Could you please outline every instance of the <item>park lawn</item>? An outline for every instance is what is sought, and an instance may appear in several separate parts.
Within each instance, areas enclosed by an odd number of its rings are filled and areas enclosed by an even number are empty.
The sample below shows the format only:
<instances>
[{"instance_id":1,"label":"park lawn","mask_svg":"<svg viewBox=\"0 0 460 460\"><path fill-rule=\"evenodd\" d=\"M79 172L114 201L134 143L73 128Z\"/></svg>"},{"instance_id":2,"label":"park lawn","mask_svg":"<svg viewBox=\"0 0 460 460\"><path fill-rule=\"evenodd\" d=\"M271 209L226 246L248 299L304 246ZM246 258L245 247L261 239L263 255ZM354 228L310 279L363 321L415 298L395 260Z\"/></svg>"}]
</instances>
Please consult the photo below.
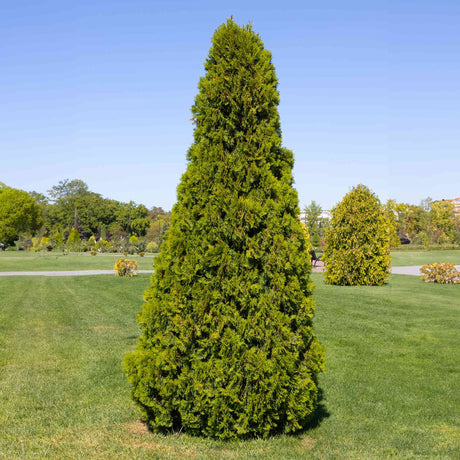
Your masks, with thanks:
<instances>
[{"instance_id":1,"label":"park lawn","mask_svg":"<svg viewBox=\"0 0 460 460\"><path fill-rule=\"evenodd\" d=\"M460 265L460 250L442 250L420 251L404 251L394 251L391 253L392 261L392 266L408 266L421 265L442 262L454 263L456 265Z\"/></svg>"},{"instance_id":2,"label":"park lawn","mask_svg":"<svg viewBox=\"0 0 460 460\"><path fill-rule=\"evenodd\" d=\"M79 270L93 270L98 269L109 270L113 269L115 262L118 258L122 257L137 260L139 270L153 270L153 255L147 255L141 258L138 254L125 256L121 254L99 254L93 257L88 253L78 253L64 254L60 252L43 252L7 251L5 252L0 252L0 272L11 271L56 271Z\"/></svg>"},{"instance_id":3,"label":"park lawn","mask_svg":"<svg viewBox=\"0 0 460 460\"><path fill-rule=\"evenodd\" d=\"M149 433L139 419L139 413L129 394L130 388L121 368L122 356L134 347L139 330L135 319L150 275L124 279L108 276L89 277L0 277L0 458L16 459L39 458L183 458L281 459L310 458L362 459L379 458L457 458L460 451L460 363L458 333L460 326L459 286L423 283L416 277L393 275L388 285L381 287L338 287L325 285L320 274L315 274L317 311L315 328L327 350L327 371L319 377L322 396L316 425L301 434L235 442L224 442L178 434L167 436Z\"/></svg>"}]
</instances>

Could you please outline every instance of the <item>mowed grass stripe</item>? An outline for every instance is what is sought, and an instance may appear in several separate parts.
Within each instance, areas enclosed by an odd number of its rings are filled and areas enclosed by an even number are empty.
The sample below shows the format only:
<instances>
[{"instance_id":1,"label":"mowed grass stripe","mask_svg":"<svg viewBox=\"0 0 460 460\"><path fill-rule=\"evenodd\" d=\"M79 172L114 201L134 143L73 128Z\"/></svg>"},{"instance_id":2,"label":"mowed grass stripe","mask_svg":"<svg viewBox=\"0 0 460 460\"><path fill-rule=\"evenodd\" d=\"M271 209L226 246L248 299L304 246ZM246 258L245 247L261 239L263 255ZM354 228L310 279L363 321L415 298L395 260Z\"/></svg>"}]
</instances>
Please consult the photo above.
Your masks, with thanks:
<instances>
[{"instance_id":1,"label":"mowed grass stripe","mask_svg":"<svg viewBox=\"0 0 460 460\"><path fill-rule=\"evenodd\" d=\"M423 283L415 277L393 275L389 285L377 288L359 287L333 287L317 282L316 298L318 306L316 321L317 329L328 350L328 368L321 381L331 416L324 421L322 428L330 425L329 437L324 438L324 449L331 436L338 445L348 446L346 458L367 458L397 455L406 458L425 456L432 458L456 458L460 444L460 393L457 388L460 374L459 338L460 314L459 289L455 286L444 286Z\"/></svg>"},{"instance_id":2,"label":"mowed grass stripe","mask_svg":"<svg viewBox=\"0 0 460 460\"><path fill-rule=\"evenodd\" d=\"M50 252L51 253L11 252L0 252L0 272L13 271L57 271L80 270L93 270L97 269L112 270L116 260L122 257L137 261L139 270L152 270L154 255L149 255L142 257L136 254L126 256L118 254L99 254L93 257L88 253L70 254L66 254Z\"/></svg>"},{"instance_id":3,"label":"mowed grass stripe","mask_svg":"<svg viewBox=\"0 0 460 460\"><path fill-rule=\"evenodd\" d=\"M327 351L327 371L320 376L321 398L318 425L296 436L281 436L267 440L255 440L227 443L176 434L165 436L149 433L139 421L139 414L129 395L130 389L121 368L123 354L134 347L139 330L136 320L144 291L149 283L149 274L127 279L109 276L57 278L28 277L0 279L0 458L258 458L262 459L325 458L457 458L460 450L460 367L459 348L460 310L458 286L443 286L424 283L414 277L393 275L387 287L344 288L324 285L320 274L315 274L317 311L315 327Z\"/></svg>"}]
</instances>

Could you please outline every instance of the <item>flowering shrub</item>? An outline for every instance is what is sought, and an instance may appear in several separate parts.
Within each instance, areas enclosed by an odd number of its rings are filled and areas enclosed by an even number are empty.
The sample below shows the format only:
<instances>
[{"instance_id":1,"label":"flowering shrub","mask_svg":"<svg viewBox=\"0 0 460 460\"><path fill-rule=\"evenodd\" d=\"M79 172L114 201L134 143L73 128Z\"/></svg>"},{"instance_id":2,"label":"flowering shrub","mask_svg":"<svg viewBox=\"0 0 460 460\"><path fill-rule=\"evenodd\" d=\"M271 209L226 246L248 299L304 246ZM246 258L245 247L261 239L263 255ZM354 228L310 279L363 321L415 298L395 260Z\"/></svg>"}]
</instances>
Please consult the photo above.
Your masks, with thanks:
<instances>
[{"instance_id":1,"label":"flowering shrub","mask_svg":"<svg viewBox=\"0 0 460 460\"><path fill-rule=\"evenodd\" d=\"M110 242L109 242L105 240L100 240L95 244L94 249L98 251L99 252L107 252L110 250L111 246Z\"/></svg>"},{"instance_id":2,"label":"flowering shrub","mask_svg":"<svg viewBox=\"0 0 460 460\"><path fill-rule=\"evenodd\" d=\"M138 265L136 261L123 258L119 258L116 262L113 269L116 271L116 275L118 276L131 277L138 274L137 273L138 269Z\"/></svg>"},{"instance_id":3,"label":"flowering shrub","mask_svg":"<svg viewBox=\"0 0 460 460\"><path fill-rule=\"evenodd\" d=\"M460 273L455 267L453 263L434 263L424 265L420 270L421 274L420 278L426 282L431 282L443 284L460 284Z\"/></svg>"}]
</instances>

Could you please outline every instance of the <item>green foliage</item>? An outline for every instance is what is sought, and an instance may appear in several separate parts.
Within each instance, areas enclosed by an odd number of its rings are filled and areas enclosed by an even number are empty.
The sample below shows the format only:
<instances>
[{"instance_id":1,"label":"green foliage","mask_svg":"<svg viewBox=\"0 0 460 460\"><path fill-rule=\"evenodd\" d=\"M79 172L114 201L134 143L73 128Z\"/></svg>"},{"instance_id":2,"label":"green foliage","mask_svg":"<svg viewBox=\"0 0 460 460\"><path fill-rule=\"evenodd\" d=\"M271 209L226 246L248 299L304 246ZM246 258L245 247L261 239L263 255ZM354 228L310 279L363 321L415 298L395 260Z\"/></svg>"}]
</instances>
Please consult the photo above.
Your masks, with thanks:
<instances>
[{"instance_id":1,"label":"green foliage","mask_svg":"<svg viewBox=\"0 0 460 460\"><path fill-rule=\"evenodd\" d=\"M420 270L421 274L420 278L426 282L432 282L442 284L460 284L460 273L455 267L454 263L435 263L423 265Z\"/></svg>"},{"instance_id":2,"label":"green foliage","mask_svg":"<svg viewBox=\"0 0 460 460\"><path fill-rule=\"evenodd\" d=\"M454 232L454 222L455 218L454 209L454 204L449 201L436 201L431 204L430 215L430 219L435 243L444 244L449 243L453 240Z\"/></svg>"},{"instance_id":3,"label":"green foliage","mask_svg":"<svg viewBox=\"0 0 460 460\"><path fill-rule=\"evenodd\" d=\"M96 240L94 236L92 234L88 241L88 246L92 248L93 247L96 245Z\"/></svg>"},{"instance_id":4,"label":"green foliage","mask_svg":"<svg viewBox=\"0 0 460 460\"><path fill-rule=\"evenodd\" d=\"M126 356L124 366L132 386L133 396L153 430L185 429L189 433L226 439L250 436L266 436L278 432L292 432L304 427L312 417L317 403L317 376L324 366L323 351L313 332L312 318L314 313L307 242L299 219L298 198L292 186L293 152L281 147L281 133L277 107L279 100L276 77L270 54L250 26L240 27L230 20L217 29L192 111L195 123L194 142L188 153L189 164L178 188L178 201L172 210L171 225L156 259L152 283L145 293L145 303L138 319L143 331L136 350Z\"/></svg>"},{"instance_id":5,"label":"green foliage","mask_svg":"<svg viewBox=\"0 0 460 460\"><path fill-rule=\"evenodd\" d=\"M117 276L126 277L131 277L137 275L138 267L137 261L127 259L123 258L119 258L116 262L113 268Z\"/></svg>"},{"instance_id":6,"label":"green foliage","mask_svg":"<svg viewBox=\"0 0 460 460\"><path fill-rule=\"evenodd\" d=\"M58 231L53 235L52 239L55 247L60 248L62 248L63 244L63 238L60 232Z\"/></svg>"},{"instance_id":7,"label":"green foliage","mask_svg":"<svg viewBox=\"0 0 460 460\"><path fill-rule=\"evenodd\" d=\"M79 233L75 228L72 228L66 242L67 249L68 249L72 251L78 251L80 250L81 240Z\"/></svg>"},{"instance_id":8,"label":"green foliage","mask_svg":"<svg viewBox=\"0 0 460 460\"><path fill-rule=\"evenodd\" d=\"M137 236L133 235L129 237L129 243L135 245L139 243L139 240Z\"/></svg>"},{"instance_id":9,"label":"green foliage","mask_svg":"<svg viewBox=\"0 0 460 460\"><path fill-rule=\"evenodd\" d=\"M305 206L304 210L305 214L305 223L309 233L312 246L317 247L320 245L320 240L323 233L320 233L320 229L322 221L321 216L322 210L321 206L314 201L313 200L309 206Z\"/></svg>"},{"instance_id":10,"label":"green foliage","mask_svg":"<svg viewBox=\"0 0 460 460\"><path fill-rule=\"evenodd\" d=\"M389 246L389 229L388 220L378 198L364 185L360 184L351 190L332 211L331 226L326 233L326 245L322 259L326 265L325 279L327 283L339 285L383 285L389 276L390 255Z\"/></svg>"},{"instance_id":11,"label":"green foliage","mask_svg":"<svg viewBox=\"0 0 460 460\"><path fill-rule=\"evenodd\" d=\"M39 243L39 245L37 249L41 251L50 251L53 249L53 245L51 239L48 237L42 237Z\"/></svg>"},{"instance_id":12,"label":"green foliage","mask_svg":"<svg viewBox=\"0 0 460 460\"><path fill-rule=\"evenodd\" d=\"M150 241L146 246L146 251L152 253L158 252L159 247L157 242L153 241Z\"/></svg>"},{"instance_id":13,"label":"green foliage","mask_svg":"<svg viewBox=\"0 0 460 460\"><path fill-rule=\"evenodd\" d=\"M100 240L95 244L94 249L101 252L108 252L111 246L110 242L109 242L105 240Z\"/></svg>"},{"instance_id":14,"label":"green foliage","mask_svg":"<svg viewBox=\"0 0 460 460\"><path fill-rule=\"evenodd\" d=\"M15 189L5 186L0 186L0 241L6 245L13 245L18 238L21 232L35 232L40 228L42 221L40 207L30 195L24 191Z\"/></svg>"}]
</instances>

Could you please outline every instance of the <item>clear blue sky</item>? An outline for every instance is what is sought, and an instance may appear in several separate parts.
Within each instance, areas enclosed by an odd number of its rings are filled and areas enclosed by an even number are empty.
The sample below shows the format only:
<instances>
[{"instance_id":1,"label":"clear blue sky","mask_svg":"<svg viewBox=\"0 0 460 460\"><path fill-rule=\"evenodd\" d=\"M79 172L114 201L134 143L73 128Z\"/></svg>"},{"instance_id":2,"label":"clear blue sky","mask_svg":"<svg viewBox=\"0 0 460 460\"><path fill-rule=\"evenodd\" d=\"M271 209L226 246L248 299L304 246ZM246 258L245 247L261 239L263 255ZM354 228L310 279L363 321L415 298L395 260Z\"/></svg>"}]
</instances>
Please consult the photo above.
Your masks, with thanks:
<instances>
[{"instance_id":1,"label":"clear blue sky","mask_svg":"<svg viewBox=\"0 0 460 460\"><path fill-rule=\"evenodd\" d=\"M389 198L417 204L424 198L452 198L460 195L460 4L459 0L347 1L169 1L14 1L2 3L0 22L0 181L10 186L44 193L64 178L79 178L88 183L90 189L109 198L171 208L176 198L176 188L186 167L185 154L192 142L191 108L214 30L232 14L239 24L250 22L272 52L279 80L280 110L284 146L295 151L294 177L301 207L314 199L327 209L337 203L353 184L366 183L383 201Z\"/></svg>"}]
</instances>

